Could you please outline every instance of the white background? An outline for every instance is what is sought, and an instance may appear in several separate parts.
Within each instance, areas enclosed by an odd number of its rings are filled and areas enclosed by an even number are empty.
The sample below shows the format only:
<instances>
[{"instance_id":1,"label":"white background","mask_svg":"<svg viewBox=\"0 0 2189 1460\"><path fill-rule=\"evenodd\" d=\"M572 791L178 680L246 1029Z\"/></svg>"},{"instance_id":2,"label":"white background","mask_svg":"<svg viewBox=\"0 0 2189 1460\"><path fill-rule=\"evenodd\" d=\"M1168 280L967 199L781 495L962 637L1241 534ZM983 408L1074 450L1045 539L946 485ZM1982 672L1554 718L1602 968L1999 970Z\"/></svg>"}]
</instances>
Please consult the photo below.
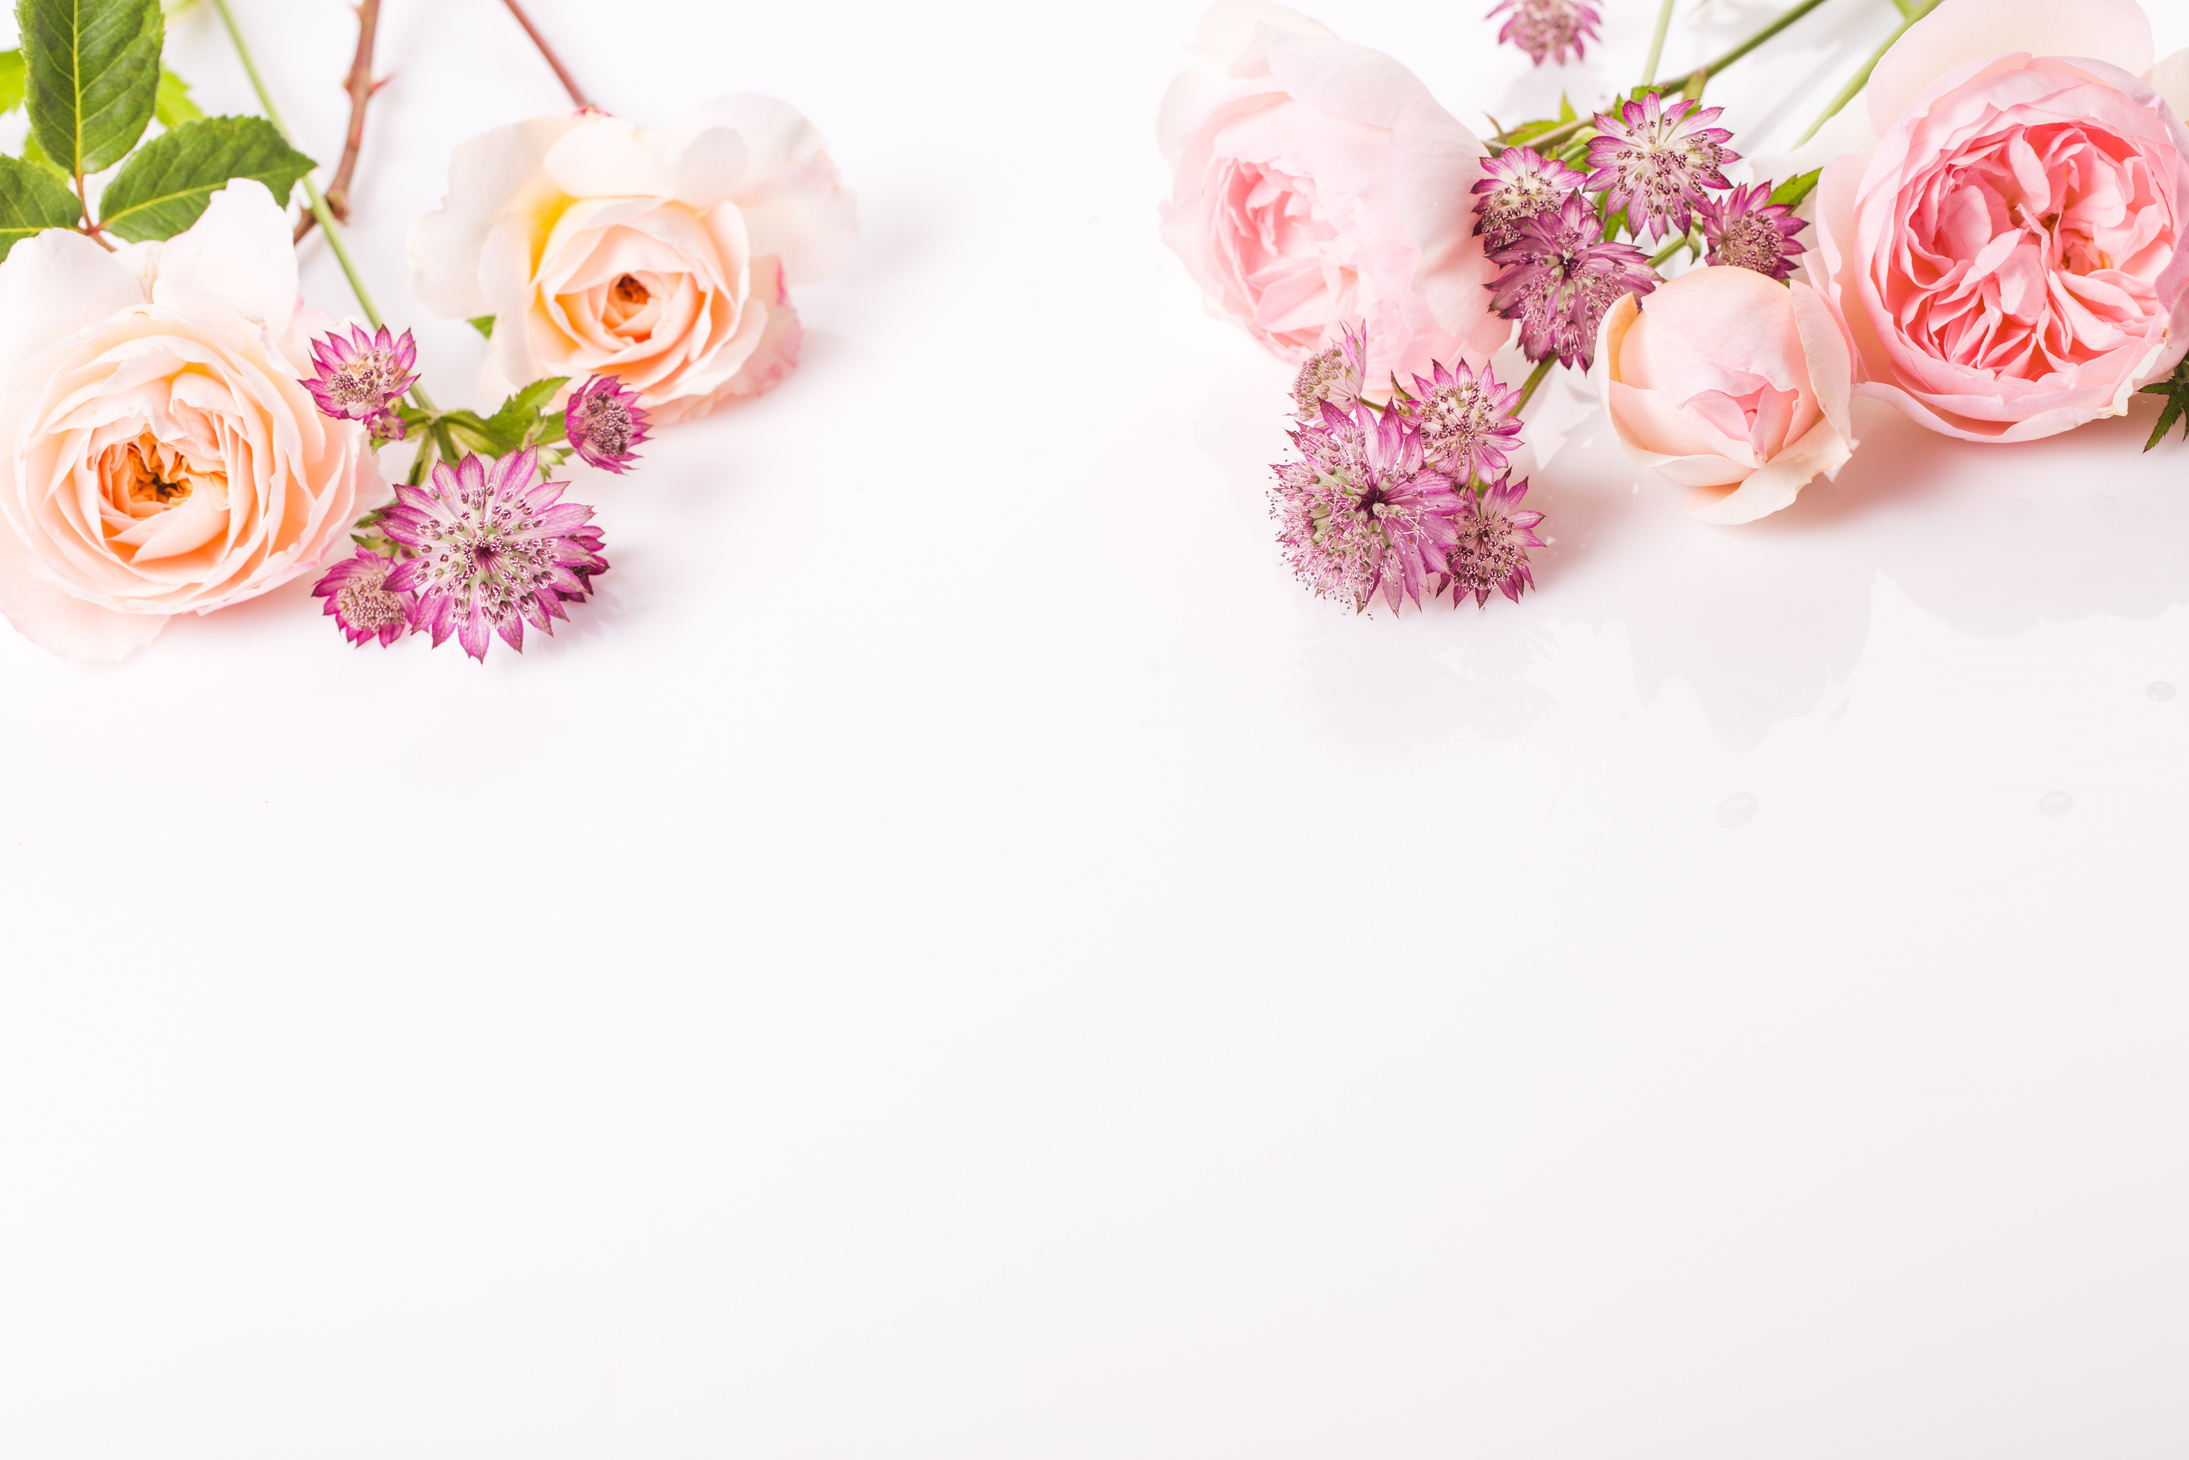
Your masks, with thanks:
<instances>
[{"instance_id":1,"label":"white background","mask_svg":"<svg viewBox=\"0 0 2189 1460\"><path fill-rule=\"evenodd\" d=\"M769 398L659 438L630 479L581 474L615 566L573 628L479 667L448 648L349 649L301 583L170 633L118 669L68 667L0 629L0 1453L14 1457L1397 1460L2158 1459L2189 1449L2189 924L2189 453L2138 454L2150 413L2022 448L1963 447L1873 412L1843 479L1752 529L1698 526L1589 425L1537 484L1555 541L1524 604L1361 620L1306 598L1280 565L1262 499L1288 372L1213 319L1156 235L1155 105L1198 16L1193 4L534 2L602 103L646 121L733 89L781 94L817 120L866 209L863 245L843 274L796 297L812 334L805 368ZM401 243L460 138L562 101L494 0L389 0L354 237L388 312L418 329L437 395L474 404L478 339L409 303ZM1612 0L1609 44L1563 76L1531 72L1466 0L1323 0L1321 19L1410 63L1470 124L1632 84L1653 6ZM1718 87L1749 145L1784 145L1889 23L1887 0L1838 0ZM338 152L353 24L335 0L237 0L309 151ZM170 54L211 110L250 106L209 14L180 23ZM1667 70L1710 55L1774 7L1716 0L1675 29ZM2163 52L2189 43L2189 4L2151 0ZM315 241L306 293L336 311L346 295Z\"/></svg>"}]
</instances>

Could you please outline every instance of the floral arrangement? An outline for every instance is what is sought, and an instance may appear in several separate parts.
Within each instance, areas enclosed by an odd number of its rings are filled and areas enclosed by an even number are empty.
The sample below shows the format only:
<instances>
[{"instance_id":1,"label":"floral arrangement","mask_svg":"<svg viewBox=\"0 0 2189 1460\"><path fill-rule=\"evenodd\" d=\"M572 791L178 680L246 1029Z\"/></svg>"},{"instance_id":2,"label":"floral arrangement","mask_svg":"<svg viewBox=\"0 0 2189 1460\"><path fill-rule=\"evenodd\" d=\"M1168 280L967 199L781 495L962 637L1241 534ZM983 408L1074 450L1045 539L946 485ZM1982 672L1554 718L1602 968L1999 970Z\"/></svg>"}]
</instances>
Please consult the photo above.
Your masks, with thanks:
<instances>
[{"instance_id":1,"label":"floral arrangement","mask_svg":"<svg viewBox=\"0 0 2189 1460\"><path fill-rule=\"evenodd\" d=\"M2124 412L2139 391L2164 397L2150 449L2189 414L2189 51L2156 63L2150 21L2135 0L1896 0L1903 21L1792 147L1769 164L1752 158L1704 98L1709 80L1830 2L1801 0L1709 65L1664 81L1655 75L1678 0L1661 0L1640 84L1604 108L1470 131L1395 59L1346 42L1302 14L1256 0L1221 0L1204 16L1192 64L1166 95L1158 134L1175 173L1162 231L1217 313L1296 366L1292 459L1277 465L1270 500L1284 557L1311 592L1358 609L1524 592L1542 513L1521 507L1540 459L1522 415L1550 371L1585 372L1626 455L1687 494L1687 510L1709 523L1744 524L1781 510L1855 454L1854 399L1883 399L1929 429L1977 443L2034 440ZM1567 64L1597 39L1605 0L1503 0L1486 17L1538 66Z\"/></svg>"},{"instance_id":2,"label":"floral arrangement","mask_svg":"<svg viewBox=\"0 0 2189 1460\"><path fill-rule=\"evenodd\" d=\"M115 660L150 643L175 614L216 612L313 573L324 614L356 646L422 634L483 661L495 637L521 652L527 627L550 633L611 566L594 508L566 498L572 465L622 477L654 432L770 389L797 367L802 335L788 287L825 276L856 238L856 206L812 126L782 101L743 95L704 104L659 130L593 107L518 0L503 3L570 95L571 111L498 128L455 149L443 208L415 221L408 240L413 294L430 311L471 322L490 342L481 382L492 411L441 408L423 387L414 338L383 321L342 234L370 102L379 0L361 0L346 144L324 190L279 118L227 0L210 0L256 88L265 116L205 117L162 59L166 24L190 0L17 0L21 50L0 55L0 111L27 110L29 136L21 156L0 159L0 613L29 638L69 658ZM340 263L364 320L339 322L299 300L297 248L316 229Z\"/></svg>"}]
</instances>

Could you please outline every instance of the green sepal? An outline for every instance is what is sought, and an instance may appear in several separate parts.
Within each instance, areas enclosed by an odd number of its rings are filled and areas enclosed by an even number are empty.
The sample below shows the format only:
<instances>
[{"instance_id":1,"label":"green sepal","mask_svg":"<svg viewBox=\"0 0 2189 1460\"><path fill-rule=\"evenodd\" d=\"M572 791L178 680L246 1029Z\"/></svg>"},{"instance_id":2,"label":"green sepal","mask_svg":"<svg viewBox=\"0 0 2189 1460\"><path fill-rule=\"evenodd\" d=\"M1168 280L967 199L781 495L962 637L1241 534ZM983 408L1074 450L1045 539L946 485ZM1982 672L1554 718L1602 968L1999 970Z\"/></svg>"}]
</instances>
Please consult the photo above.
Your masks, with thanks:
<instances>
[{"instance_id":1,"label":"green sepal","mask_svg":"<svg viewBox=\"0 0 2189 1460\"><path fill-rule=\"evenodd\" d=\"M297 182L314 166L313 160L293 149L269 121L255 117L216 117L186 123L158 137L133 155L107 186L101 199L101 227L131 241L167 239L189 227L204 213L212 193L238 178L261 181L283 207Z\"/></svg>"},{"instance_id":2,"label":"green sepal","mask_svg":"<svg viewBox=\"0 0 2189 1460\"><path fill-rule=\"evenodd\" d=\"M1814 191L1821 177L1821 169L1794 176L1775 188L1769 199L1771 205L1798 207Z\"/></svg>"},{"instance_id":3,"label":"green sepal","mask_svg":"<svg viewBox=\"0 0 2189 1460\"><path fill-rule=\"evenodd\" d=\"M174 73L162 67L155 98L155 116L163 128L172 130L187 123L203 119L205 115L190 96L188 83Z\"/></svg>"},{"instance_id":4,"label":"green sepal","mask_svg":"<svg viewBox=\"0 0 2189 1460\"><path fill-rule=\"evenodd\" d=\"M158 0L18 0L17 16L26 64L26 97L32 133L45 155L71 175L95 174L119 162L138 141L153 118L159 84L163 21Z\"/></svg>"},{"instance_id":5,"label":"green sepal","mask_svg":"<svg viewBox=\"0 0 2189 1460\"><path fill-rule=\"evenodd\" d=\"M24 103L26 91L26 75L24 58L20 49L0 52L0 115L10 112Z\"/></svg>"},{"instance_id":6,"label":"green sepal","mask_svg":"<svg viewBox=\"0 0 2189 1460\"><path fill-rule=\"evenodd\" d=\"M489 315L470 319L466 322L484 338L491 339L493 335L495 323L495 316Z\"/></svg>"},{"instance_id":7,"label":"green sepal","mask_svg":"<svg viewBox=\"0 0 2189 1460\"><path fill-rule=\"evenodd\" d=\"M2183 419L2189 412L2189 359L2185 359L2167 379L2142 388L2140 393L2161 396L2165 403L2156 427L2143 450L2147 452L2157 447L2177 422L2183 423L2185 438L2189 438L2189 420Z\"/></svg>"},{"instance_id":8,"label":"green sepal","mask_svg":"<svg viewBox=\"0 0 2189 1460\"><path fill-rule=\"evenodd\" d=\"M4 258L18 241L48 229L76 227L82 219L82 207L72 192L48 169L17 159L0 156L0 258Z\"/></svg>"}]
</instances>

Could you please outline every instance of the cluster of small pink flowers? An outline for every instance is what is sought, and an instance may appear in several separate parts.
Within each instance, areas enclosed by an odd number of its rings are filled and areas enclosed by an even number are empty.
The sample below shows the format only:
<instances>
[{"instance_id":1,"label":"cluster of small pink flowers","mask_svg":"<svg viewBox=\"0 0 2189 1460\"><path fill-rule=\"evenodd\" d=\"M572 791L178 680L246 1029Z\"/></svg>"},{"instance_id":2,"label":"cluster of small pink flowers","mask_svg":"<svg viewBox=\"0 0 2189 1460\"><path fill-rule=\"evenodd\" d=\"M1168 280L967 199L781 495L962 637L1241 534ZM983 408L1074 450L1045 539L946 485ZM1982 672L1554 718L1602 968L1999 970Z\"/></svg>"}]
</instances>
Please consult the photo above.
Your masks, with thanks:
<instances>
[{"instance_id":1,"label":"cluster of small pink flowers","mask_svg":"<svg viewBox=\"0 0 2189 1460\"><path fill-rule=\"evenodd\" d=\"M1494 285L1493 308L1518 322L1524 354L1536 361L1555 358L1562 364L1587 369L1592 364L1599 326L1605 314L1625 294L1649 294L1660 280L1644 254L1634 245L1604 238L1602 225L1580 193L1573 193L1555 210L1547 210L1521 223L1516 241L1492 257L1504 270Z\"/></svg>"},{"instance_id":2,"label":"cluster of small pink flowers","mask_svg":"<svg viewBox=\"0 0 2189 1460\"><path fill-rule=\"evenodd\" d=\"M1357 365L1366 352L1359 332L1348 329L1339 347L1309 362L1294 393L1300 421L1291 434L1299 458L1276 465L1270 505L1281 547L1298 580L1317 595L1365 611L1379 596L1393 611L1451 592L1456 603L1472 592L1482 604L1492 588L1514 599L1532 582L1525 550L1542 544L1532 533L1542 514L1516 509L1528 486L1510 481L1509 452L1518 444L1517 391L1502 387L1491 372L1433 364L1432 373L1382 407L1360 398Z\"/></svg>"},{"instance_id":3,"label":"cluster of small pink flowers","mask_svg":"<svg viewBox=\"0 0 2189 1460\"><path fill-rule=\"evenodd\" d=\"M1772 189L1767 183L1732 190L1723 198L1708 202L1698 209L1698 222L1709 245L1708 264L1746 268L1784 283L1792 273L1794 258L1808 251L1796 238L1808 225L1789 206L1770 204Z\"/></svg>"},{"instance_id":4,"label":"cluster of small pink flowers","mask_svg":"<svg viewBox=\"0 0 2189 1460\"><path fill-rule=\"evenodd\" d=\"M1529 55L1537 66L1549 60L1561 64L1585 55L1584 42L1598 38L1597 28L1602 18L1596 6L1587 0L1504 0L1489 12L1490 19L1502 13L1512 12L1497 37L1501 43L1510 42Z\"/></svg>"},{"instance_id":5,"label":"cluster of small pink flowers","mask_svg":"<svg viewBox=\"0 0 2189 1460\"><path fill-rule=\"evenodd\" d=\"M1709 204L1709 190L1730 188L1721 168L1739 157L1729 146L1731 132L1709 125L1723 113L1721 108L1699 109L1698 103L1684 99L1667 108L1658 93L1651 92L1593 120L1599 134L1590 142L1588 159L1591 169L1583 187L1604 193L1608 212L1625 210L1634 229L1658 238L1668 233L1686 233L1692 225L1694 208Z\"/></svg>"},{"instance_id":6,"label":"cluster of small pink flowers","mask_svg":"<svg viewBox=\"0 0 2189 1460\"><path fill-rule=\"evenodd\" d=\"M415 341L407 329L398 338L385 325L369 336L362 327L352 327L347 335L335 331L312 342L315 376L303 382L323 414L336 419L365 422L376 442L400 441L406 434L405 424L397 409L397 402L417 382Z\"/></svg>"}]
</instances>

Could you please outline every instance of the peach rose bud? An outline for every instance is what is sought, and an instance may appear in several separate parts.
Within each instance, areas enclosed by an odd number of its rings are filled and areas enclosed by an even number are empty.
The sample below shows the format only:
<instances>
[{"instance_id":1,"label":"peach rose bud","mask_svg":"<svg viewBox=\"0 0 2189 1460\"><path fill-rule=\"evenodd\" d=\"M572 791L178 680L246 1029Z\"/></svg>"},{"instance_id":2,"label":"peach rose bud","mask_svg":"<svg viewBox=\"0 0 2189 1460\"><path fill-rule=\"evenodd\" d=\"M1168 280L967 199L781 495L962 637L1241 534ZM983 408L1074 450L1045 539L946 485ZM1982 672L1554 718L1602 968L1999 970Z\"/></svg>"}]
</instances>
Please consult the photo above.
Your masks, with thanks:
<instances>
[{"instance_id":1,"label":"peach rose bud","mask_svg":"<svg viewBox=\"0 0 2189 1460\"><path fill-rule=\"evenodd\" d=\"M1786 287L1744 268L1708 267L1677 276L1643 300L1627 295L1603 321L1598 348L1600 389L1609 419L1627 456L1669 481L1692 489L1687 509L1702 520L1726 525L1751 522L1787 507L1816 475L1835 475L1856 448L1850 416L1854 356L1840 324L1820 294L1799 280Z\"/></svg>"}]
</instances>

